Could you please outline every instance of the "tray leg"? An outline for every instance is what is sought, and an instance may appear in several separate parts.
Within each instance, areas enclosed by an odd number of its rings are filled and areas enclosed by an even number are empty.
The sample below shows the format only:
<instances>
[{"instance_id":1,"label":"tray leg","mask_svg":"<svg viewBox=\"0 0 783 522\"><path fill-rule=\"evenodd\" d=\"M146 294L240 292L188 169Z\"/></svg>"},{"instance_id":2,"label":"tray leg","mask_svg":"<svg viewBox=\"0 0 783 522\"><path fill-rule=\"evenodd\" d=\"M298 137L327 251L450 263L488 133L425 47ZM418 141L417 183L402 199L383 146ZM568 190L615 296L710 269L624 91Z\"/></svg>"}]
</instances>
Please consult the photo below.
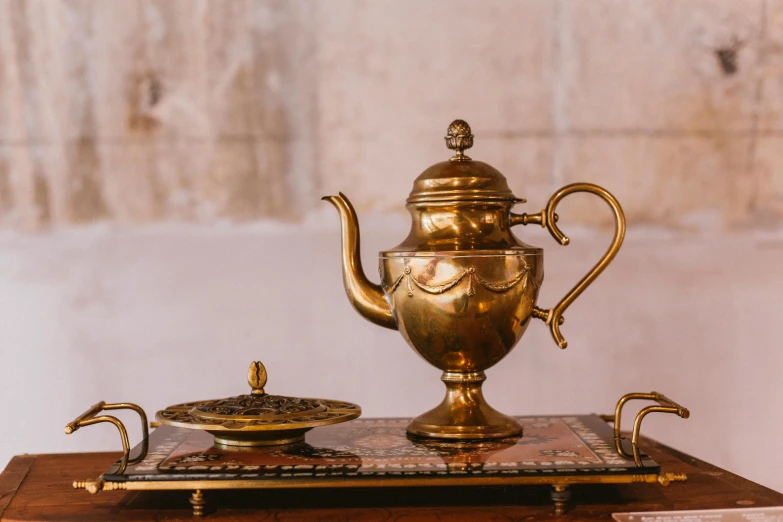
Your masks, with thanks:
<instances>
[{"instance_id":1,"label":"tray leg","mask_svg":"<svg viewBox=\"0 0 783 522\"><path fill-rule=\"evenodd\" d=\"M568 485L553 485L550 495L554 505L555 511L555 515L564 515L568 510L568 502L571 496L571 492Z\"/></svg>"},{"instance_id":2,"label":"tray leg","mask_svg":"<svg viewBox=\"0 0 783 522\"><path fill-rule=\"evenodd\" d=\"M204 511L206 503L203 493L200 489L196 489L191 495L190 502L193 507L193 517L201 517L204 515Z\"/></svg>"}]
</instances>

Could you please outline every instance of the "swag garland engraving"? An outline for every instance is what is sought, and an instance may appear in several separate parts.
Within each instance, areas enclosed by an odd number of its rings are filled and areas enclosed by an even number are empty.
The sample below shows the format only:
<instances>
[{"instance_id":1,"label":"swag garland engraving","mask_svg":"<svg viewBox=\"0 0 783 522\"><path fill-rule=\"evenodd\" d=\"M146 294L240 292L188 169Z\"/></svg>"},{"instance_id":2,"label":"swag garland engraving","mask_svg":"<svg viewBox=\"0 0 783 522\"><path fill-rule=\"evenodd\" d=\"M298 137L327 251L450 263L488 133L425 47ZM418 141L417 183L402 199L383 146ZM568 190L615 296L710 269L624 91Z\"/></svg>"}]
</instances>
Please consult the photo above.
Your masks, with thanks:
<instances>
[{"instance_id":1,"label":"swag garland engraving","mask_svg":"<svg viewBox=\"0 0 783 522\"><path fill-rule=\"evenodd\" d=\"M382 282L382 287L389 295L393 294L405 278L408 297L414 297L413 288L415 286L428 294L442 294L457 286L467 277L469 281L467 296L474 296L477 284L487 290L496 293L504 293L514 288L517 284L522 283L524 291L529 283L536 284L530 278L530 268L526 265L523 271L515 278L507 282L495 283L488 281L477 274L475 266L470 266L461 274L449 281L439 285L431 285L420 282L412 273L410 266L405 266L403 273L388 287Z\"/></svg>"}]
</instances>

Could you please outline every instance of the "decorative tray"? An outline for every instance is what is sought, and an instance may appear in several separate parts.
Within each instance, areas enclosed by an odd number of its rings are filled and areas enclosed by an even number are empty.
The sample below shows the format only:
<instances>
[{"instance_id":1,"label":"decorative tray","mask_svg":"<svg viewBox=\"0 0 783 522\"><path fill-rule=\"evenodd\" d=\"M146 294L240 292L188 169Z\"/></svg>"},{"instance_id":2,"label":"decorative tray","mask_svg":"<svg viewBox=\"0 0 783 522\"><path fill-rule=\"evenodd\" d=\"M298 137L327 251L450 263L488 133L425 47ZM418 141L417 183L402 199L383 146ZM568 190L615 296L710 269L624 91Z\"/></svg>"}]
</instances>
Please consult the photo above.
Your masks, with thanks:
<instances>
[{"instance_id":1,"label":"decorative tray","mask_svg":"<svg viewBox=\"0 0 783 522\"><path fill-rule=\"evenodd\" d=\"M557 512L565 511L569 495L568 487L573 484L668 483L675 480L686 480L684 476L661 472L660 466L641 452L637 442L642 417L653 411L675 413L687 418L688 411L662 395L654 392L650 394L628 394L621 399L614 416L585 415L516 417L524 429L521 437L457 442L415 437L406 434L407 419L358 419L343 424L323 426L307 434L305 442L252 448L216 444L207 431L164 425L145 435L145 440L95 480L74 482L74 487L86 489L93 493L103 490L190 490L195 516L203 515L205 503L204 491L218 489L301 488L325 487L460 486L545 484L553 486L552 497ZM622 406L628 399L653 399L659 404L643 409L636 418L632 440L621 438L619 430ZM100 410L134 406L99 404L69 426L91 423ZM126 445L127 437L123 426L120 430ZM606 420L616 422L614 430Z\"/></svg>"}]
</instances>

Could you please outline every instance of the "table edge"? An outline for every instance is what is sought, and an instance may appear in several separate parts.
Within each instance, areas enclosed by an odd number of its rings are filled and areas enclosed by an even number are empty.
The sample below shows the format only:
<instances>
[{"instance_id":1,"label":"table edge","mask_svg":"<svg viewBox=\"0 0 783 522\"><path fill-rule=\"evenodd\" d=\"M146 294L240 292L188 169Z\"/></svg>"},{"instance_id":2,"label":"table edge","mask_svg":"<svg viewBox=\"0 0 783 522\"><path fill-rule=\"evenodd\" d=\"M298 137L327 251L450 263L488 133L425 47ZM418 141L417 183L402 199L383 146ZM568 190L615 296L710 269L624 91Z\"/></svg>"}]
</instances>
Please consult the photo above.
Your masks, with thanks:
<instances>
[{"instance_id":1,"label":"table edge","mask_svg":"<svg viewBox=\"0 0 783 522\"><path fill-rule=\"evenodd\" d=\"M0 474L0 518L19 490L21 485L24 481L37 458L37 455L31 455L25 454L12 457L5 469Z\"/></svg>"}]
</instances>

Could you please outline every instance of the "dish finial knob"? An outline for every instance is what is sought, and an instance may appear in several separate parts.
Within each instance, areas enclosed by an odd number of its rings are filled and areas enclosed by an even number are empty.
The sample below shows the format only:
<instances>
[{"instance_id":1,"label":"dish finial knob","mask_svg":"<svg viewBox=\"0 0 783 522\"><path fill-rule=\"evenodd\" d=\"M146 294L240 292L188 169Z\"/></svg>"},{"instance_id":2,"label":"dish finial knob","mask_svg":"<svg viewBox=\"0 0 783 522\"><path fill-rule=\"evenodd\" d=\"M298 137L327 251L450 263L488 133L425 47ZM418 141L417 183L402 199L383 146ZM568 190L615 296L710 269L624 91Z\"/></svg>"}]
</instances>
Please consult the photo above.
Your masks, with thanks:
<instances>
[{"instance_id":1,"label":"dish finial knob","mask_svg":"<svg viewBox=\"0 0 783 522\"><path fill-rule=\"evenodd\" d=\"M264 365L259 361L255 361L251 363L248 372L248 383L252 389L251 393L254 395L261 395L265 394L264 387L267 382L267 372Z\"/></svg>"}]
</instances>

